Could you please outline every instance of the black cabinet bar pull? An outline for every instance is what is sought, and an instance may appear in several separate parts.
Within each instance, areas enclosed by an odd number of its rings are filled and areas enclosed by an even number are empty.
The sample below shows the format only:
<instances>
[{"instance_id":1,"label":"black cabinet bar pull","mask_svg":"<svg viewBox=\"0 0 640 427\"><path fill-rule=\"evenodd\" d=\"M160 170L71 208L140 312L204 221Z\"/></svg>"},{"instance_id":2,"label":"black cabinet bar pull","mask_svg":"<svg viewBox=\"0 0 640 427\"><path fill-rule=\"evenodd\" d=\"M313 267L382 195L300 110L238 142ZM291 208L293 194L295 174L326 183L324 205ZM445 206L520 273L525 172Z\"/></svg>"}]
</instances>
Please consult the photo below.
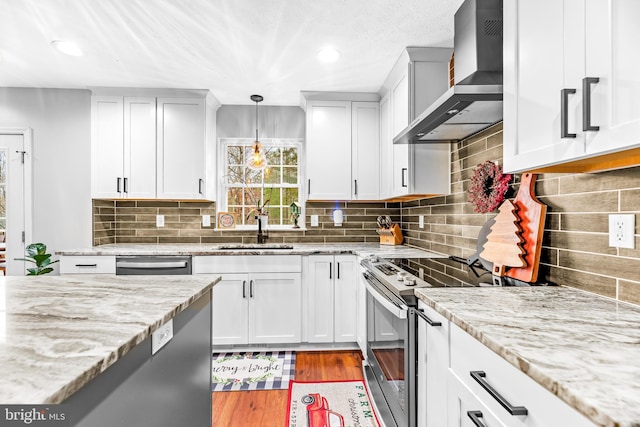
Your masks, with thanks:
<instances>
[{"instance_id":1,"label":"black cabinet bar pull","mask_svg":"<svg viewBox=\"0 0 640 427\"><path fill-rule=\"evenodd\" d=\"M337 262L337 279L340 279L340 264L341 263Z\"/></svg>"},{"instance_id":2,"label":"black cabinet bar pull","mask_svg":"<svg viewBox=\"0 0 640 427\"><path fill-rule=\"evenodd\" d=\"M120 193L121 193L121 179L119 176L117 179L117 192Z\"/></svg>"},{"instance_id":3,"label":"black cabinet bar pull","mask_svg":"<svg viewBox=\"0 0 640 427\"><path fill-rule=\"evenodd\" d=\"M504 408L512 415L527 415L528 411L526 407L520 406L513 406L502 396L485 380L486 374L484 371L470 371L470 374L473 379L480 384L481 387L486 391Z\"/></svg>"},{"instance_id":4,"label":"black cabinet bar pull","mask_svg":"<svg viewBox=\"0 0 640 427\"><path fill-rule=\"evenodd\" d=\"M203 195L203 183L204 183L203 179L199 179L198 182L198 193L202 195Z\"/></svg>"},{"instance_id":5,"label":"black cabinet bar pull","mask_svg":"<svg viewBox=\"0 0 640 427\"><path fill-rule=\"evenodd\" d=\"M76 267L97 267L97 264L75 264Z\"/></svg>"},{"instance_id":6,"label":"black cabinet bar pull","mask_svg":"<svg viewBox=\"0 0 640 427\"><path fill-rule=\"evenodd\" d=\"M242 285L242 295L243 299L246 298L246 280L243 280Z\"/></svg>"},{"instance_id":7,"label":"black cabinet bar pull","mask_svg":"<svg viewBox=\"0 0 640 427\"><path fill-rule=\"evenodd\" d=\"M569 133L568 128L568 95L577 93L575 89L562 89L561 92L561 138L576 138L576 134Z\"/></svg>"},{"instance_id":8,"label":"black cabinet bar pull","mask_svg":"<svg viewBox=\"0 0 640 427\"><path fill-rule=\"evenodd\" d=\"M422 309L419 309L414 311L416 315L417 315L427 322L430 326L442 326L441 322L434 321L429 318L429 317L425 315Z\"/></svg>"},{"instance_id":9,"label":"black cabinet bar pull","mask_svg":"<svg viewBox=\"0 0 640 427\"><path fill-rule=\"evenodd\" d=\"M309 196L311 192L310 189L310 181L312 180L308 179L308 196Z\"/></svg>"},{"instance_id":10,"label":"black cabinet bar pull","mask_svg":"<svg viewBox=\"0 0 640 427\"><path fill-rule=\"evenodd\" d=\"M253 280L250 280L250 285L249 283L250 291L250 298L253 298Z\"/></svg>"},{"instance_id":11,"label":"black cabinet bar pull","mask_svg":"<svg viewBox=\"0 0 640 427\"><path fill-rule=\"evenodd\" d=\"M401 178L401 186L403 187L407 187L407 184L405 178L407 171L408 173L408 168L402 168L401 173L402 173Z\"/></svg>"},{"instance_id":12,"label":"black cabinet bar pull","mask_svg":"<svg viewBox=\"0 0 640 427\"><path fill-rule=\"evenodd\" d=\"M354 180L354 195L357 196L358 192L357 180Z\"/></svg>"},{"instance_id":13,"label":"black cabinet bar pull","mask_svg":"<svg viewBox=\"0 0 640 427\"><path fill-rule=\"evenodd\" d=\"M600 127L591 124L591 85L599 82L599 78L595 77L586 77L582 79L583 97L583 131L599 131Z\"/></svg>"},{"instance_id":14,"label":"black cabinet bar pull","mask_svg":"<svg viewBox=\"0 0 640 427\"><path fill-rule=\"evenodd\" d=\"M123 180L124 184L124 193L128 193L128 178L125 177Z\"/></svg>"},{"instance_id":15,"label":"black cabinet bar pull","mask_svg":"<svg viewBox=\"0 0 640 427\"><path fill-rule=\"evenodd\" d=\"M486 427L486 424L483 423L481 419L483 415L481 411L467 411L467 415L471 420L476 427Z\"/></svg>"},{"instance_id":16,"label":"black cabinet bar pull","mask_svg":"<svg viewBox=\"0 0 640 427\"><path fill-rule=\"evenodd\" d=\"M331 261L329 264L329 279L332 279L332 272L333 266Z\"/></svg>"}]
</instances>

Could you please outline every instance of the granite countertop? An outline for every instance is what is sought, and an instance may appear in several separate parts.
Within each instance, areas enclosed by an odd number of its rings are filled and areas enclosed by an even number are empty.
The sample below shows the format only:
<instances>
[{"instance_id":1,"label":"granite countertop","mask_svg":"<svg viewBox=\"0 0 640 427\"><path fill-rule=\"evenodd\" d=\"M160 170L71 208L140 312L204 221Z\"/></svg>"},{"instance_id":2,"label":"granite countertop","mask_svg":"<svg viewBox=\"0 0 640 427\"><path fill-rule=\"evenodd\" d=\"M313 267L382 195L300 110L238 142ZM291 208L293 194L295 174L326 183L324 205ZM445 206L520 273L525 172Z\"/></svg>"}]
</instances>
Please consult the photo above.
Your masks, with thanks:
<instances>
[{"instance_id":1,"label":"granite countertop","mask_svg":"<svg viewBox=\"0 0 640 427\"><path fill-rule=\"evenodd\" d=\"M640 307L570 288L561 286L557 287L461 288L417 289L415 294L423 301L598 425L609 427L640 427Z\"/></svg>"},{"instance_id":2,"label":"granite countertop","mask_svg":"<svg viewBox=\"0 0 640 427\"><path fill-rule=\"evenodd\" d=\"M0 404L37 404L60 403L110 366L164 323L175 316L211 289L221 279L216 275L178 276L163 276L161 280L153 276L74 275L68 276L0 277Z\"/></svg>"},{"instance_id":3,"label":"granite countertop","mask_svg":"<svg viewBox=\"0 0 640 427\"><path fill-rule=\"evenodd\" d=\"M57 255L78 256L107 255L195 255L280 255L353 254L361 256L375 255L384 258L447 258L448 255L425 250L421 248L404 245L382 245L378 243L344 243L322 244L289 244L267 243L262 245L256 244L111 244L85 248L71 249L56 251Z\"/></svg>"}]
</instances>

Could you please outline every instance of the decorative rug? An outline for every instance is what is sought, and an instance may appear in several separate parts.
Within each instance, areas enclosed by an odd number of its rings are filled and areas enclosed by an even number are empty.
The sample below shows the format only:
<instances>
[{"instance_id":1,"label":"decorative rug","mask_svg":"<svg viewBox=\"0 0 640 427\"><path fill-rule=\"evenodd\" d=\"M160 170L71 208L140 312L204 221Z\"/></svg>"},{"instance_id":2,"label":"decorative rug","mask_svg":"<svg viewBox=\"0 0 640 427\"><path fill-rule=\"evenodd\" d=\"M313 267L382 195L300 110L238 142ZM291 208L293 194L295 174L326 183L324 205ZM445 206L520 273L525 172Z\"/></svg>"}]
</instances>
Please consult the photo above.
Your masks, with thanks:
<instances>
[{"instance_id":1,"label":"decorative rug","mask_svg":"<svg viewBox=\"0 0 640 427\"><path fill-rule=\"evenodd\" d=\"M289 386L287 427L351 426L372 427L381 427L367 389L365 383L361 380L343 381L310 382L292 381Z\"/></svg>"},{"instance_id":2,"label":"decorative rug","mask_svg":"<svg viewBox=\"0 0 640 427\"><path fill-rule=\"evenodd\" d=\"M293 379L295 371L295 351L275 351L273 352L260 352L256 353L248 352L222 353L214 353L212 363L212 391L262 390L279 389L288 389L289 381Z\"/></svg>"}]
</instances>

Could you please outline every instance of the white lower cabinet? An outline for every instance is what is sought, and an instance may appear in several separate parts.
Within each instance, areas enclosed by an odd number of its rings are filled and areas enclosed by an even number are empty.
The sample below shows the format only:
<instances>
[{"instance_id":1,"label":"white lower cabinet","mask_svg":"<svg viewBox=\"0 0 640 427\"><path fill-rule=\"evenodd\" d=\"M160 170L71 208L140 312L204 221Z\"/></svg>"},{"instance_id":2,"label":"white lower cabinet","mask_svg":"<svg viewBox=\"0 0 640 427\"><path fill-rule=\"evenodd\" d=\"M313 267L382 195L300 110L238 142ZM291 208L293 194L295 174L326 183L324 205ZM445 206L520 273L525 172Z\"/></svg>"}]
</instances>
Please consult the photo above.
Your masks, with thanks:
<instances>
[{"instance_id":1,"label":"white lower cabinet","mask_svg":"<svg viewBox=\"0 0 640 427\"><path fill-rule=\"evenodd\" d=\"M212 288L212 345L291 343L301 343L302 330L301 325L302 302L301 257L297 256L210 256L194 257L193 274L209 273L220 274L223 280Z\"/></svg>"},{"instance_id":2,"label":"white lower cabinet","mask_svg":"<svg viewBox=\"0 0 640 427\"><path fill-rule=\"evenodd\" d=\"M448 426L475 425L462 423L463 418L469 419L466 412L478 406L476 399L486 408L482 410L485 426L490 427L495 425L513 427L594 427L593 423L525 374L471 336L455 325L450 324L450 350L451 364L450 369L455 378L450 377L447 384L451 386L448 400L449 414ZM455 377L463 383L456 387ZM504 405L499 402L502 398Z\"/></svg>"},{"instance_id":3,"label":"white lower cabinet","mask_svg":"<svg viewBox=\"0 0 640 427\"><path fill-rule=\"evenodd\" d=\"M116 271L116 263L115 256L72 256L66 255L60 257L60 264L59 268L60 274L109 274L114 275Z\"/></svg>"},{"instance_id":4,"label":"white lower cabinet","mask_svg":"<svg viewBox=\"0 0 640 427\"><path fill-rule=\"evenodd\" d=\"M356 313L357 317L356 324L356 339L364 359L367 360L367 353L366 349L367 343L367 318L366 305L367 297L366 282L362 274L366 269L359 265L359 273L357 281L357 308ZM360 260L358 259L358 265Z\"/></svg>"},{"instance_id":5,"label":"white lower cabinet","mask_svg":"<svg viewBox=\"0 0 640 427\"><path fill-rule=\"evenodd\" d=\"M357 308L358 264L356 255L310 255L308 259L308 269L307 286L308 290L307 305L307 338L309 343L342 342L357 342Z\"/></svg>"},{"instance_id":6,"label":"white lower cabinet","mask_svg":"<svg viewBox=\"0 0 640 427\"><path fill-rule=\"evenodd\" d=\"M418 427L446 427L447 413L442 409L447 407L447 378L449 363L449 322L443 317L421 301L419 301L418 308L427 319L420 317L417 319L418 333L417 378L418 401L417 412Z\"/></svg>"}]
</instances>

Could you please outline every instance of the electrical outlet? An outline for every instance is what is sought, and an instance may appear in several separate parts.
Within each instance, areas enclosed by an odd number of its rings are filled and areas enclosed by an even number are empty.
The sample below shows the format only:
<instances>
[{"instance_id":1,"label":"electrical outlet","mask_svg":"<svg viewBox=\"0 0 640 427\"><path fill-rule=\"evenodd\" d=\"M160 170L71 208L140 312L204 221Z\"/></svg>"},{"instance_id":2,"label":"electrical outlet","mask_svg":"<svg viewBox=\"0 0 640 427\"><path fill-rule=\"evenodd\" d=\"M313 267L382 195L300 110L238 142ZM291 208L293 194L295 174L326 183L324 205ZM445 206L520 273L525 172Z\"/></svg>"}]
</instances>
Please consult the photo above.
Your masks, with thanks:
<instances>
[{"instance_id":1,"label":"electrical outlet","mask_svg":"<svg viewBox=\"0 0 640 427\"><path fill-rule=\"evenodd\" d=\"M165 224L164 219L164 215L156 215L156 226L159 227L164 227Z\"/></svg>"},{"instance_id":2,"label":"electrical outlet","mask_svg":"<svg viewBox=\"0 0 640 427\"><path fill-rule=\"evenodd\" d=\"M319 219L318 215L311 215L311 226L314 227L318 227L319 225Z\"/></svg>"},{"instance_id":3,"label":"electrical outlet","mask_svg":"<svg viewBox=\"0 0 640 427\"><path fill-rule=\"evenodd\" d=\"M635 214L609 214L609 247L627 248L632 249L635 247Z\"/></svg>"},{"instance_id":4,"label":"electrical outlet","mask_svg":"<svg viewBox=\"0 0 640 427\"><path fill-rule=\"evenodd\" d=\"M424 228L425 224L424 223L424 215L420 215L419 218L419 228Z\"/></svg>"},{"instance_id":5,"label":"electrical outlet","mask_svg":"<svg viewBox=\"0 0 640 427\"><path fill-rule=\"evenodd\" d=\"M211 222L210 215L202 215L202 226L207 227L211 226Z\"/></svg>"},{"instance_id":6,"label":"electrical outlet","mask_svg":"<svg viewBox=\"0 0 640 427\"><path fill-rule=\"evenodd\" d=\"M422 280L424 280L424 270L421 266L418 271L418 277Z\"/></svg>"}]
</instances>

